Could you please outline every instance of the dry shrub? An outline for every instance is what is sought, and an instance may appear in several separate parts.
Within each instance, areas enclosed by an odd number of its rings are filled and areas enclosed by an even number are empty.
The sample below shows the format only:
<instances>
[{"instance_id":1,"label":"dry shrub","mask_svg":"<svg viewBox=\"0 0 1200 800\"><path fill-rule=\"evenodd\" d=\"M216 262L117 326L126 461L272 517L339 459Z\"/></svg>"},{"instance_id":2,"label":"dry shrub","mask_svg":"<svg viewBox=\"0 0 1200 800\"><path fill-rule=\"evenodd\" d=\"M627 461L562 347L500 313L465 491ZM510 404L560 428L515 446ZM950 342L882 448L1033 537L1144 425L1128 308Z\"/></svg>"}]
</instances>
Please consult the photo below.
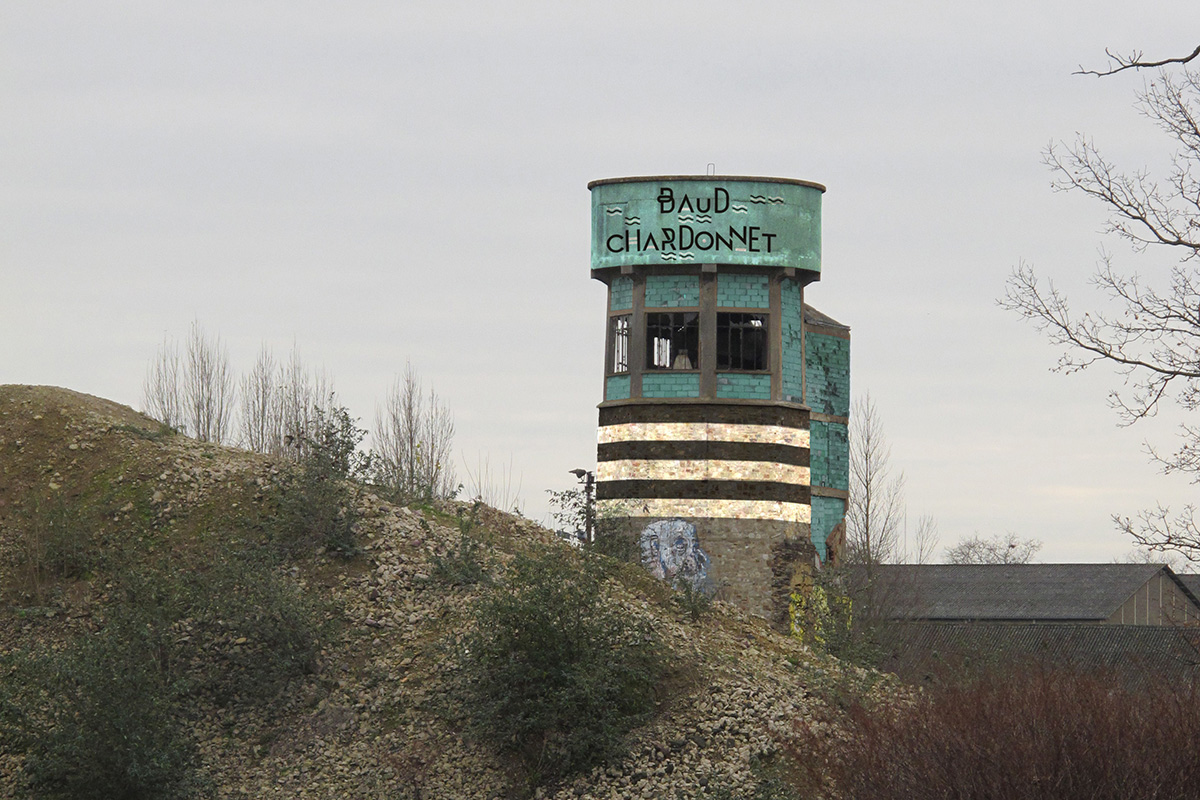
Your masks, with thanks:
<instances>
[{"instance_id":1,"label":"dry shrub","mask_svg":"<svg viewBox=\"0 0 1200 800\"><path fill-rule=\"evenodd\" d=\"M932 689L909 708L852 706L848 711L848 737L821 743L827 757L824 775L817 778L838 796L875 799L970 798L1005 800L1009 798L1051 797L1060 800L1196 798L1200 775L1200 750L1194 746L1200 730L1200 695L1196 686L1161 683L1130 689L1111 676L1029 667Z\"/></svg>"}]
</instances>

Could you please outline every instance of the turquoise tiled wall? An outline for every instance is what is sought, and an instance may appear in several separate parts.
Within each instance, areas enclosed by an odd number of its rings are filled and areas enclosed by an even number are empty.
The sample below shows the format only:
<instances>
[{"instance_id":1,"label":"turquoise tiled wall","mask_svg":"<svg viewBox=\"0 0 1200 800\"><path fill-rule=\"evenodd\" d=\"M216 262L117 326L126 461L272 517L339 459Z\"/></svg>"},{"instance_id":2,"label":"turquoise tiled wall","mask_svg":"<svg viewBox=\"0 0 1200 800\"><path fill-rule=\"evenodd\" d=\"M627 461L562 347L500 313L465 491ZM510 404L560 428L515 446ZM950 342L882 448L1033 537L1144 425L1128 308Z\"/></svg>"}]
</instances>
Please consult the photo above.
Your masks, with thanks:
<instances>
[{"instance_id":1,"label":"turquoise tiled wall","mask_svg":"<svg viewBox=\"0 0 1200 800\"><path fill-rule=\"evenodd\" d=\"M633 288L633 282L631 278L625 277L617 277L613 279L611 286L611 310L623 310L632 308Z\"/></svg>"},{"instance_id":2,"label":"turquoise tiled wall","mask_svg":"<svg viewBox=\"0 0 1200 800\"><path fill-rule=\"evenodd\" d=\"M849 340L816 333L810 330L805 337L807 393L807 403L813 412L839 416L848 416L850 400L849 371Z\"/></svg>"},{"instance_id":3,"label":"turquoise tiled wall","mask_svg":"<svg viewBox=\"0 0 1200 800\"><path fill-rule=\"evenodd\" d=\"M769 400L771 395L771 376L767 374L717 373L717 396L723 398L748 399L758 399Z\"/></svg>"},{"instance_id":4,"label":"turquoise tiled wall","mask_svg":"<svg viewBox=\"0 0 1200 800\"><path fill-rule=\"evenodd\" d=\"M822 560L827 558L826 542L831 531L844 517L845 511L845 501L839 498L816 496L812 497L811 538Z\"/></svg>"},{"instance_id":5,"label":"turquoise tiled wall","mask_svg":"<svg viewBox=\"0 0 1200 800\"><path fill-rule=\"evenodd\" d=\"M799 283L791 280L783 280L781 289L782 353L781 363L782 369L782 397L783 401L803 403L803 372L804 368L803 355L802 319L803 315L802 289Z\"/></svg>"},{"instance_id":6,"label":"turquoise tiled wall","mask_svg":"<svg viewBox=\"0 0 1200 800\"><path fill-rule=\"evenodd\" d=\"M847 490L849 469L849 451L846 425L841 423L830 423L813 420L810 424L810 464L812 485Z\"/></svg>"},{"instance_id":7,"label":"turquoise tiled wall","mask_svg":"<svg viewBox=\"0 0 1200 800\"><path fill-rule=\"evenodd\" d=\"M699 396L699 373L650 372L642 375L642 397L679 398L690 398Z\"/></svg>"},{"instance_id":8,"label":"turquoise tiled wall","mask_svg":"<svg viewBox=\"0 0 1200 800\"><path fill-rule=\"evenodd\" d=\"M734 274L720 274L718 278L717 286L718 294L718 305L724 307L753 308L770 308L768 276L760 275Z\"/></svg>"},{"instance_id":9,"label":"turquoise tiled wall","mask_svg":"<svg viewBox=\"0 0 1200 800\"><path fill-rule=\"evenodd\" d=\"M645 307L650 308L683 307L695 307L699 305L699 277L683 275L651 275L646 277L645 298Z\"/></svg>"},{"instance_id":10,"label":"turquoise tiled wall","mask_svg":"<svg viewBox=\"0 0 1200 800\"><path fill-rule=\"evenodd\" d=\"M630 398L630 378L627 374L623 376L612 376L607 378L605 384L605 400L624 400Z\"/></svg>"}]
</instances>

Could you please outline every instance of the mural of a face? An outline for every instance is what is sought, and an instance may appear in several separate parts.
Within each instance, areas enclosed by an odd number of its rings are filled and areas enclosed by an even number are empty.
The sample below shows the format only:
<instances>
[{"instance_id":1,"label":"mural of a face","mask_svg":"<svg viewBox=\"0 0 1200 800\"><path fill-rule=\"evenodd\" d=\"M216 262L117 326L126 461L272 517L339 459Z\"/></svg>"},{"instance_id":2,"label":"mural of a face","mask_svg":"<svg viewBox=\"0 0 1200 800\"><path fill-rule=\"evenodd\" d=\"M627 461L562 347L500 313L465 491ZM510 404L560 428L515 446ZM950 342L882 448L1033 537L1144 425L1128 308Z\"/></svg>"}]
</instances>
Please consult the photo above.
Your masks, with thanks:
<instances>
[{"instance_id":1,"label":"mural of a face","mask_svg":"<svg viewBox=\"0 0 1200 800\"><path fill-rule=\"evenodd\" d=\"M708 572L710 559L700 546L695 526L679 517L652 523L643 529L640 538L642 564L656 577L674 584L687 583L695 590L709 592L711 588Z\"/></svg>"}]
</instances>

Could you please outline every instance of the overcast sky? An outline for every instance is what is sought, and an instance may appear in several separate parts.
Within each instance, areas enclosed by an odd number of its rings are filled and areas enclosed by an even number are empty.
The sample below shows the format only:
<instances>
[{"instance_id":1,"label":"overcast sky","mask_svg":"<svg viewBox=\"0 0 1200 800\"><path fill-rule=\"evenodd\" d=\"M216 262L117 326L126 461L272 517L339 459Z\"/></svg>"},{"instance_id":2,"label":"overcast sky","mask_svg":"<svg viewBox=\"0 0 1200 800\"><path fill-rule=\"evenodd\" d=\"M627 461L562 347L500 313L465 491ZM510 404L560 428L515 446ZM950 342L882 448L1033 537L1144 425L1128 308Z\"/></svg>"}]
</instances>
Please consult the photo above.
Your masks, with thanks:
<instances>
[{"instance_id":1,"label":"overcast sky","mask_svg":"<svg viewBox=\"0 0 1200 800\"><path fill-rule=\"evenodd\" d=\"M512 462L529 516L545 515L545 489L570 486L569 468L595 466L596 404L601 401L604 289L589 277L589 180L615 176L706 173L792 177L825 183L822 281L808 289L807 301L853 328L852 386L874 398L907 484L909 515L933 514L945 546L966 535L1016 534L1043 540L1042 561L1109 561L1132 549L1108 517L1164 502L1179 506L1194 495L1187 481L1159 476L1142 452L1145 439L1172 444L1169 419L1120 430L1104 396L1117 379L1103 370L1067 377L1050 372L1057 353L1028 326L995 305L1009 271L1023 259L1084 303L1100 246L1111 248L1119 266L1159 274L1167 263L1100 237L1104 209L1081 196L1053 192L1040 153L1049 142L1087 131L1113 159L1132 168L1161 166L1168 144L1132 107L1145 76L1073 77L1078 64L1101 65L1105 47L1179 56L1197 45L1194 3L1062 2L489 2L9 2L0 7L0 383L56 384L139 407L144 370L165 335L183 338L193 318L228 345L235 369L247 371L264 341L282 358L295 342L304 360L331 373L342 401L367 423L408 359L448 402L457 420L461 474L487 456L495 472Z\"/></svg>"}]
</instances>

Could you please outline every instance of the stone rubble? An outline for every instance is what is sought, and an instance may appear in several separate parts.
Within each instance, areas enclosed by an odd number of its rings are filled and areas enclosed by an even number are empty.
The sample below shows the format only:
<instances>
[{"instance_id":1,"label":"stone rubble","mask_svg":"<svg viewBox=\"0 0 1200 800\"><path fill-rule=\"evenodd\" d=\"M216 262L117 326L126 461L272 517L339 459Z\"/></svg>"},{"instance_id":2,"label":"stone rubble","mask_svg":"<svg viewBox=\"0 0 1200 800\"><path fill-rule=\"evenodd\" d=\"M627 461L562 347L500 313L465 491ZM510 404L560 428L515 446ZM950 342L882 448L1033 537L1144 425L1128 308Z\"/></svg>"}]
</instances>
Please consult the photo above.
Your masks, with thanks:
<instances>
[{"instance_id":1,"label":"stone rubble","mask_svg":"<svg viewBox=\"0 0 1200 800\"><path fill-rule=\"evenodd\" d=\"M465 734L465 712L453 701L458 665L475 587L448 587L431 579L433 558L455 550L459 542L458 518L470 514L470 505L450 503L426 510L394 506L367 489L357 492L361 555L347 564L325 554L301 561L288 570L306 592L319 592L336 610L341 632L321 653L316 673L292 684L272 703L207 709L192 726L204 773L217 785L219 797L341 798L352 797L492 799L528 796L512 763ZM811 653L803 644L770 631L766 623L718 602L699 622L692 622L647 580L613 582L611 600L652 619L674 654L680 675L657 717L631 737L628 757L556 787L538 789L534 797L558 800L673 799L750 796L758 765L795 756L809 732L837 734L823 690L847 682L889 691L886 680ZM53 489L73 492L98 473L108 475L113 485L135 488L149 500L148 510L124 496L105 514L113 526L126 526L139 513L151 513L160 530L179 531L200 508L252 509L266 502L287 468L261 456L173 436L155 437L157 424L119 405L71 392L34 387L0 387L0 570L13 568L12 542L5 535L5 512L25 504L34 477ZM96 629L109 585L96 581L63 600L52 618L32 618L0 594L0 656L33 639L63 642L77 631ZM485 542L488 565L498 575L515 552L533 542L555 543L553 534L533 522L483 507L473 534ZM18 798L20 756L0 747L0 798Z\"/></svg>"}]
</instances>

